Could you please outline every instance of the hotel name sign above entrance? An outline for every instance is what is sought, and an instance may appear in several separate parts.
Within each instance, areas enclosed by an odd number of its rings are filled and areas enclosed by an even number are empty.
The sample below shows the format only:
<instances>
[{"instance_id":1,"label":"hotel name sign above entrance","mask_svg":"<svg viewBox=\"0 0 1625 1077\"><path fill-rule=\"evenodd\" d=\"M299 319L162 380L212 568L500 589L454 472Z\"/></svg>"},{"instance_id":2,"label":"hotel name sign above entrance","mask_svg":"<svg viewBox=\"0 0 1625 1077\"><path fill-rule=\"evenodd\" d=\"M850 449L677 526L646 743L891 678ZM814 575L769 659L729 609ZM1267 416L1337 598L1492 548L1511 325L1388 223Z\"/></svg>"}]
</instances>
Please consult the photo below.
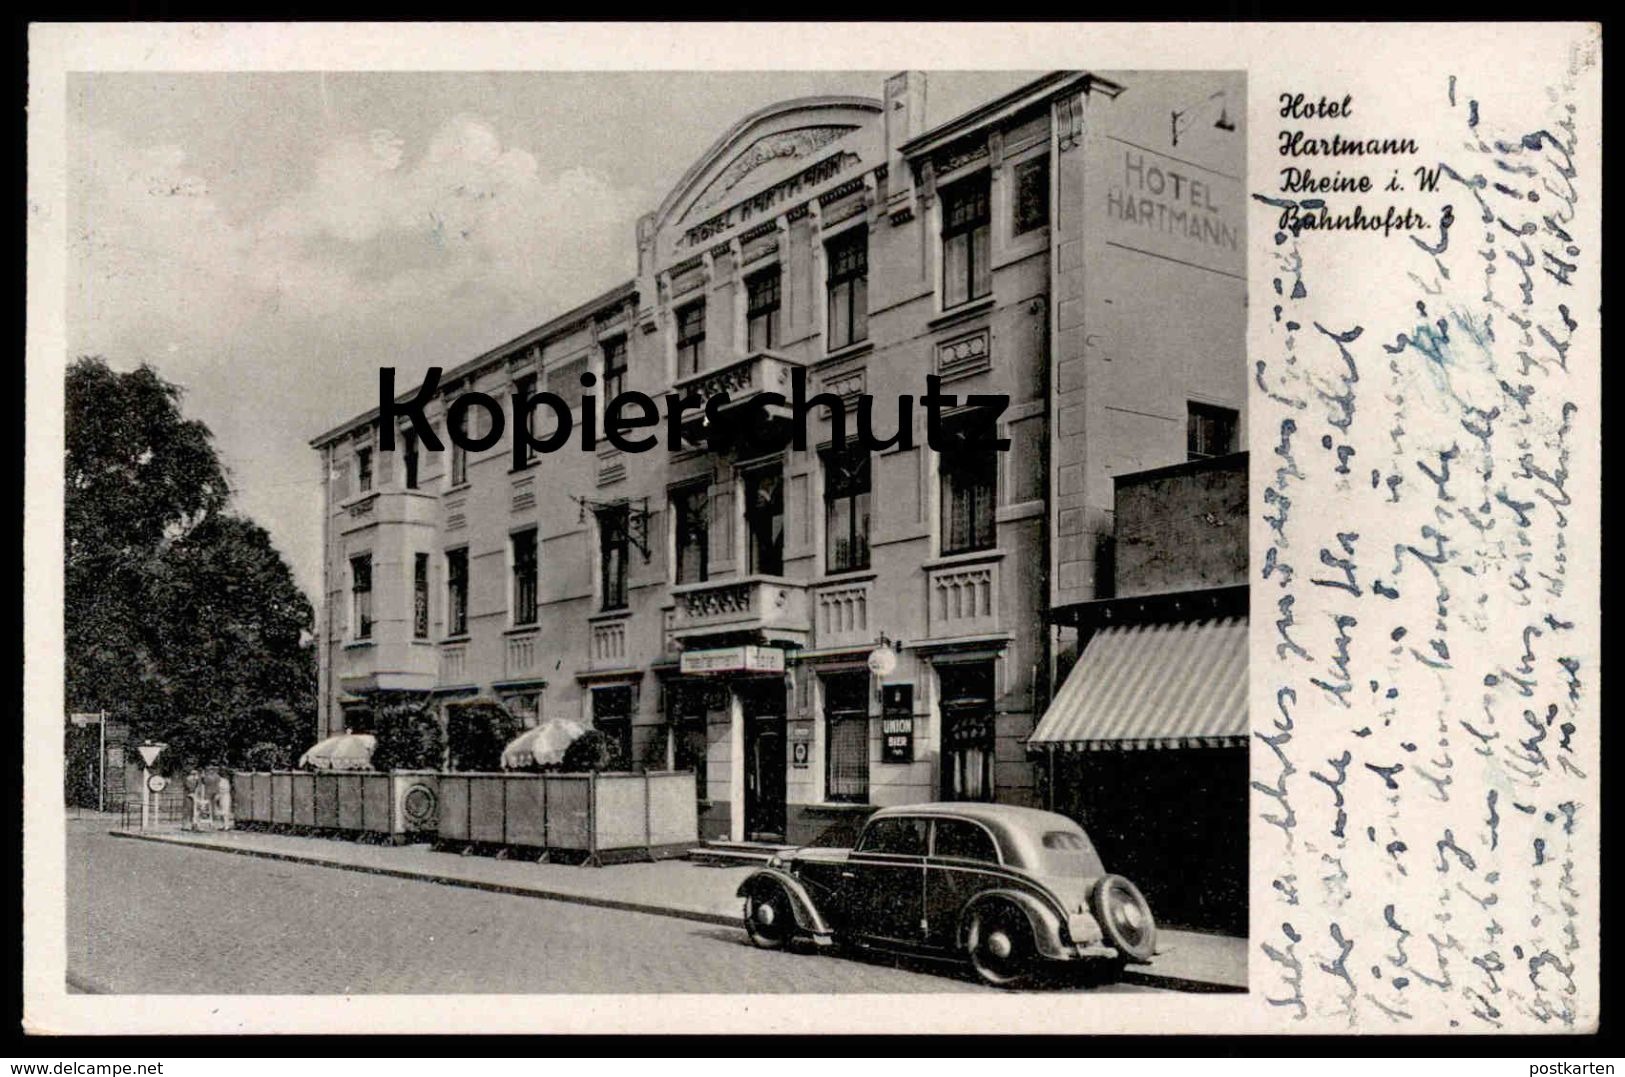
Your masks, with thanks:
<instances>
[{"instance_id":1,"label":"hotel name sign above entrance","mask_svg":"<svg viewBox=\"0 0 1625 1077\"><path fill-rule=\"evenodd\" d=\"M761 673L783 673L785 669L785 654L782 649L752 645L685 651L680 657L680 672L684 674Z\"/></svg>"},{"instance_id":2,"label":"hotel name sign above entrance","mask_svg":"<svg viewBox=\"0 0 1625 1077\"><path fill-rule=\"evenodd\" d=\"M863 159L857 153L841 152L815 163L786 179L751 196L720 213L686 230L676 244L681 249L709 242L737 226L745 224L768 213L785 202L794 200L842 174Z\"/></svg>"}]
</instances>

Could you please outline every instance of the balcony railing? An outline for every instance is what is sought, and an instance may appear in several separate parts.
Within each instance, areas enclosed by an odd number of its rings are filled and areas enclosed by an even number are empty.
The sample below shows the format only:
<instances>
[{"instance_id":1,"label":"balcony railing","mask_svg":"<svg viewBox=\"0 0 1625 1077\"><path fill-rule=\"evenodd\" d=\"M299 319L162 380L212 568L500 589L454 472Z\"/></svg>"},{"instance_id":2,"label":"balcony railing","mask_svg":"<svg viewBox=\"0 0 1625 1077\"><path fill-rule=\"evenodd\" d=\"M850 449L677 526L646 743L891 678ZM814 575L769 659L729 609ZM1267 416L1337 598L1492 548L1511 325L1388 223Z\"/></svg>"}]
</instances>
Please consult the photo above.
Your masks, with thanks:
<instances>
[{"instance_id":1,"label":"balcony railing","mask_svg":"<svg viewBox=\"0 0 1625 1077\"><path fill-rule=\"evenodd\" d=\"M534 672L537 668L537 648L538 642L536 630L508 635L505 642L504 669L505 676L509 678L520 677Z\"/></svg>"},{"instance_id":2,"label":"balcony railing","mask_svg":"<svg viewBox=\"0 0 1625 1077\"><path fill-rule=\"evenodd\" d=\"M676 605L673 611L671 635L685 646L703 637L739 633L799 643L805 643L811 629L807 611L807 589L802 583L776 578L755 577L678 586L672 591Z\"/></svg>"},{"instance_id":3,"label":"balcony railing","mask_svg":"<svg viewBox=\"0 0 1625 1077\"><path fill-rule=\"evenodd\" d=\"M700 410L687 412L682 425L685 437L696 437L706 430L705 406L716 395L727 392L728 404L718 410L718 415L727 415L764 392L776 393L788 400L790 396L792 371L803 366L798 361L778 352L764 350L751 353L721 368L701 372L679 379L672 388L679 398L692 394L699 398ZM790 409L774 405L768 408L764 417L768 421L788 419Z\"/></svg>"},{"instance_id":4,"label":"balcony railing","mask_svg":"<svg viewBox=\"0 0 1625 1077\"><path fill-rule=\"evenodd\" d=\"M467 643L444 643L440 649L439 674L439 683L443 685L461 684L467 679Z\"/></svg>"},{"instance_id":5,"label":"balcony railing","mask_svg":"<svg viewBox=\"0 0 1625 1077\"><path fill-rule=\"evenodd\" d=\"M593 622L590 628L589 661L590 668L595 670L620 668L627 664L627 620L623 618Z\"/></svg>"}]
</instances>

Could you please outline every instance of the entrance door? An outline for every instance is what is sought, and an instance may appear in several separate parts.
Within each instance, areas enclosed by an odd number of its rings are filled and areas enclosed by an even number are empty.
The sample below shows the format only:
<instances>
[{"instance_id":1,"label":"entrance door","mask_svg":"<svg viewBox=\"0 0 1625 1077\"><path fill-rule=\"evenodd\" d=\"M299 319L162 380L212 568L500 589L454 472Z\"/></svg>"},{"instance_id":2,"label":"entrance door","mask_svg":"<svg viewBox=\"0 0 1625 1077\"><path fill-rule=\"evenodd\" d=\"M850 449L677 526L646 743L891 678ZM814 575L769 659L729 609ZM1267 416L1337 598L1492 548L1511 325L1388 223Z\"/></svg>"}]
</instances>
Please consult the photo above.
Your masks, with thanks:
<instances>
[{"instance_id":1,"label":"entrance door","mask_svg":"<svg viewBox=\"0 0 1625 1077\"><path fill-rule=\"evenodd\" d=\"M785 733L786 705L784 688L779 682L767 682L741 691L745 733L745 779L744 828L747 841L783 841L786 833L786 752Z\"/></svg>"}]
</instances>

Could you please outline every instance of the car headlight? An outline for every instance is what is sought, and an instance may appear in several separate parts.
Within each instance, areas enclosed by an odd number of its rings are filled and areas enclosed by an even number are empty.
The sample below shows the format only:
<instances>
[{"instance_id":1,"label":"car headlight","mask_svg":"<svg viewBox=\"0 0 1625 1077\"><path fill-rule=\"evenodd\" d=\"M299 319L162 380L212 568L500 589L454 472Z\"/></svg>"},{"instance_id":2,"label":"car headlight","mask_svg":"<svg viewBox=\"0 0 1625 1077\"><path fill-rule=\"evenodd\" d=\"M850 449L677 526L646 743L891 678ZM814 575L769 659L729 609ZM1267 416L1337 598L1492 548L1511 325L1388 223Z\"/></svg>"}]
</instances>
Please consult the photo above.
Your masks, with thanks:
<instances>
[{"instance_id":1,"label":"car headlight","mask_svg":"<svg viewBox=\"0 0 1625 1077\"><path fill-rule=\"evenodd\" d=\"M784 866L784 862L782 858L779 854L772 854L767 861L767 866L771 868L778 868L782 869Z\"/></svg>"}]
</instances>

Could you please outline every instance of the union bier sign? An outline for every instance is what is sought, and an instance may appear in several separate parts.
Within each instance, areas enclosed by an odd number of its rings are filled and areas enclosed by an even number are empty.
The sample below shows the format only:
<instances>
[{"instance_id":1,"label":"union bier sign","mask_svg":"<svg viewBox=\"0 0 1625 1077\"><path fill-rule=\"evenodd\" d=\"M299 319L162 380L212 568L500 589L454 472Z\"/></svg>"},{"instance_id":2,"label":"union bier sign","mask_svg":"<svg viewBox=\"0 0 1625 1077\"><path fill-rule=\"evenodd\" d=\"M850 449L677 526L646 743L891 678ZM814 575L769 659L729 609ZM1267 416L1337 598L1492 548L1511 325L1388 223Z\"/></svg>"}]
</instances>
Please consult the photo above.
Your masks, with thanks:
<instances>
[{"instance_id":1,"label":"union bier sign","mask_svg":"<svg viewBox=\"0 0 1625 1077\"><path fill-rule=\"evenodd\" d=\"M913 762L914 717L913 712L913 684L882 685L882 762L889 764L904 764Z\"/></svg>"}]
</instances>

